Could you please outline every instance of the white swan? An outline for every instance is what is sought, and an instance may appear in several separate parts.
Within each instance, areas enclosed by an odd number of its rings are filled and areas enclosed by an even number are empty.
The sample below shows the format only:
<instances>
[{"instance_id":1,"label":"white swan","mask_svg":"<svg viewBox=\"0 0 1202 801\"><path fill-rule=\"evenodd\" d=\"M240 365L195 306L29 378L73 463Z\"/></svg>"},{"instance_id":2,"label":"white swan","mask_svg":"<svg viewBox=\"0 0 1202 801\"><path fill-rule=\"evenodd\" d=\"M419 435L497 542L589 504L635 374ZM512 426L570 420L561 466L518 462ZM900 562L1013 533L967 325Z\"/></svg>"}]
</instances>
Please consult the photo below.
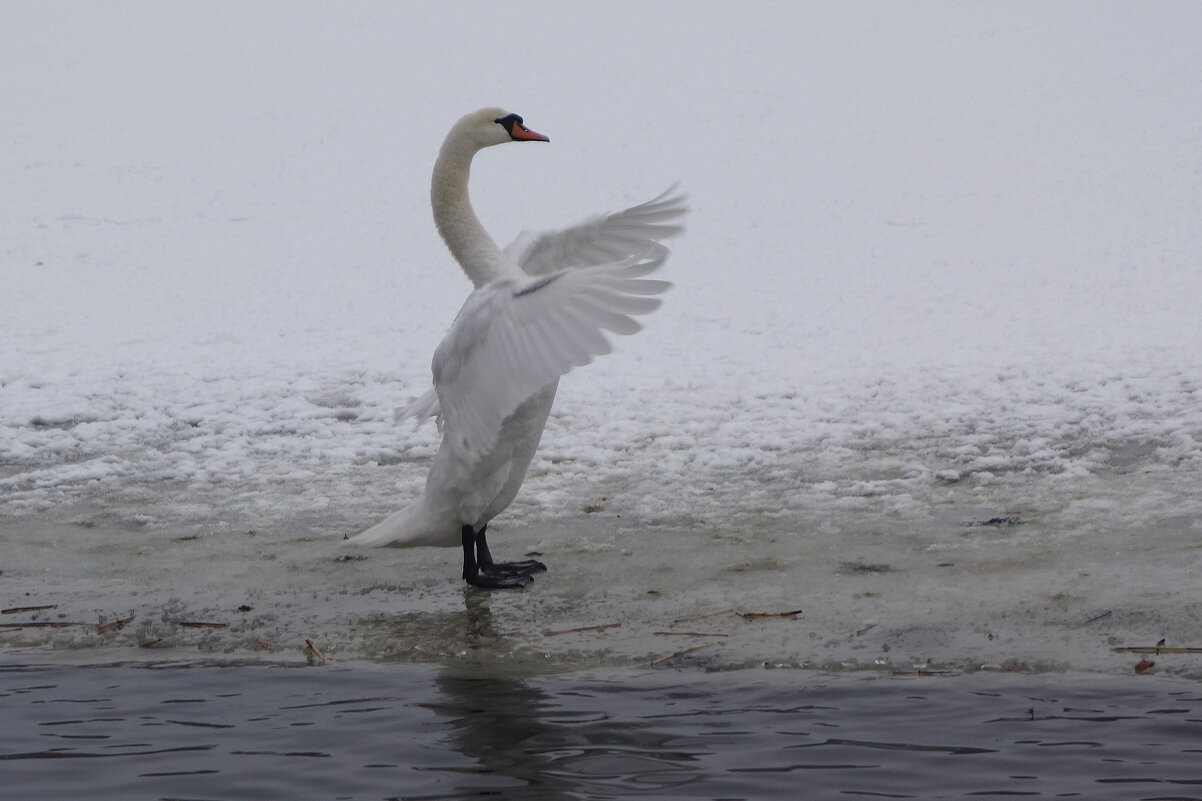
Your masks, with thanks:
<instances>
[{"instance_id":1,"label":"white swan","mask_svg":"<svg viewBox=\"0 0 1202 801\"><path fill-rule=\"evenodd\" d=\"M480 149L510 141L550 141L525 126L522 117L494 107L466 115L451 128L434 167L431 194L435 223L449 249L475 286L432 359L434 388L399 411L397 417L436 418L444 436L420 499L349 540L349 544L377 546L463 546L463 578L472 585L491 588L522 587L534 580L530 574L547 568L537 561L496 563L486 542L486 525L514 499L536 450L561 376L611 350L603 331L631 335L642 327L630 316L649 313L660 305L656 296L671 284L643 277L661 266L669 251L658 241L680 232L677 222L686 210L683 196L671 190L644 204L554 233L524 234L502 252L482 226L469 203L468 188L471 160Z\"/></svg>"}]
</instances>

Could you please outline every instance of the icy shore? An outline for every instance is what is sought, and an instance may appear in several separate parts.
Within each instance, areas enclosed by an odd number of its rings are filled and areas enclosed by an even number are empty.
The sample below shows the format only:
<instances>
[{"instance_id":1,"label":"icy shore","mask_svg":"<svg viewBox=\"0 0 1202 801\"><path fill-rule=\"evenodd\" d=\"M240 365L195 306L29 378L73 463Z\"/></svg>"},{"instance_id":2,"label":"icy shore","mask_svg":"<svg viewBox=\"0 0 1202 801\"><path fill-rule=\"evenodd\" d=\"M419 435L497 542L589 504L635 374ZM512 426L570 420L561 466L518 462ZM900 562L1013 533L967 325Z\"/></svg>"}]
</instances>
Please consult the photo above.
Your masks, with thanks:
<instances>
[{"instance_id":1,"label":"icy shore","mask_svg":"<svg viewBox=\"0 0 1202 801\"><path fill-rule=\"evenodd\" d=\"M1197 578L1202 557L1202 192L1197 191L1202 61L1196 56L1200 6L762 4L734 19L719 6L530 4L467 34L459 23L462 8L432 9L419 26L396 5L13 6L5 24L0 105L10 110L0 162L0 599L5 609L55 606L0 615L5 652L102 659L168 653L299 657L305 637L342 659L506 660L560 667L643 663L708 639L656 632L700 630L713 644L679 658L712 664L1130 670L1131 654L1113 654L1114 645L1197 645ZM523 228L552 228L644 201L678 180L691 195L687 235L675 243L665 274L677 287L616 354L567 376L532 472L515 505L496 524L499 552L542 551L552 570L526 592L463 595L454 551L347 553L342 537L361 530L417 494L437 441L432 427L413 431L391 425L392 410L428 387L430 356L469 289L430 225L427 192L430 166L447 125L479 105L509 104L552 140L546 147L490 152L477 159L472 197L503 243ZM497 71L496 41L521 41L540 69ZM1195 675L1196 656L1159 656L1157 669ZM581 60L577 32L588 31L590 47L615 57ZM735 613L803 610L796 617L744 619ZM548 636L547 632L621 622L622 626Z\"/></svg>"}]
</instances>

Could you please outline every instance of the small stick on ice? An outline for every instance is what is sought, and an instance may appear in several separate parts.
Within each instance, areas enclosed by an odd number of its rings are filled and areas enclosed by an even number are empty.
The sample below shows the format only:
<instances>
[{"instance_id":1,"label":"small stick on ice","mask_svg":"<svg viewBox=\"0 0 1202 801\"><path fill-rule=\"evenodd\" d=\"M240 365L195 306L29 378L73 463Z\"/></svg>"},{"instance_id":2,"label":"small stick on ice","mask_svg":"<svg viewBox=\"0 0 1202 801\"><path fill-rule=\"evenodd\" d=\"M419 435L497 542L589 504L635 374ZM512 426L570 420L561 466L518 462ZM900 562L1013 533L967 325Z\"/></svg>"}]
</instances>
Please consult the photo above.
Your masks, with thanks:
<instances>
[{"instance_id":1,"label":"small stick on ice","mask_svg":"<svg viewBox=\"0 0 1202 801\"><path fill-rule=\"evenodd\" d=\"M731 607L702 614L681 617L672 621L672 625L690 621L703 619L720 615L736 612L738 607Z\"/></svg>"},{"instance_id":2,"label":"small stick on ice","mask_svg":"<svg viewBox=\"0 0 1202 801\"><path fill-rule=\"evenodd\" d=\"M0 609L0 614L14 614L55 609L59 606L56 604L43 605L19 607Z\"/></svg>"},{"instance_id":3,"label":"small stick on ice","mask_svg":"<svg viewBox=\"0 0 1202 801\"><path fill-rule=\"evenodd\" d=\"M324 664L334 661L325 655L317 645L310 639L305 639L306 649L306 655L311 663Z\"/></svg>"},{"instance_id":4,"label":"small stick on ice","mask_svg":"<svg viewBox=\"0 0 1202 801\"><path fill-rule=\"evenodd\" d=\"M10 623L0 623L0 629L35 628L60 628L87 624L72 622L50 621L36 621L34 622Z\"/></svg>"},{"instance_id":5,"label":"small stick on ice","mask_svg":"<svg viewBox=\"0 0 1202 801\"><path fill-rule=\"evenodd\" d=\"M713 646L719 644L716 642L710 642L695 645L688 647L667 655L658 658L650 662L648 666L655 666L672 659L685 655L694 651Z\"/></svg>"},{"instance_id":6,"label":"small stick on ice","mask_svg":"<svg viewBox=\"0 0 1202 801\"><path fill-rule=\"evenodd\" d=\"M768 618L779 617L793 617L802 613L804 611L798 608L797 610L778 612L760 612L736 613L745 620Z\"/></svg>"},{"instance_id":7,"label":"small stick on ice","mask_svg":"<svg viewBox=\"0 0 1202 801\"><path fill-rule=\"evenodd\" d=\"M604 624L578 627L569 629L549 631L544 631L544 636L556 636L573 633L603 630L622 626L621 622L615 622Z\"/></svg>"},{"instance_id":8,"label":"small stick on ice","mask_svg":"<svg viewBox=\"0 0 1202 801\"><path fill-rule=\"evenodd\" d=\"M120 630L134 619L135 615L131 615L125 618L117 619L104 622L97 625L97 633L99 634L111 630Z\"/></svg>"},{"instance_id":9,"label":"small stick on ice","mask_svg":"<svg viewBox=\"0 0 1202 801\"><path fill-rule=\"evenodd\" d=\"M197 628L205 628L218 629L228 627L228 623L220 622L194 621L181 621L177 624L182 627Z\"/></svg>"},{"instance_id":10,"label":"small stick on ice","mask_svg":"<svg viewBox=\"0 0 1202 801\"><path fill-rule=\"evenodd\" d=\"M1112 615L1112 609L1105 612L1089 619L1079 625L1087 625L1109 617Z\"/></svg>"},{"instance_id":11,"label":"small stick on ice","mask_svg":"<svg viewBox=\"0 0 1202 801\"><path fill-rule=\"evenodd\" d=\"M1188 647L1159 645L1155 646L1113 647L1111 652L1120 653L1151 654L1155 655L1162 654L1202 653L1202 647Z\"/></svg>"},{"instance_id":12,"label":"small stick on ice","mask_svg":"<svg viewBox=\"0 0 1202 801\"><path fill-rule=\"evenodd\" d=\"M653 634L660 636L693 636L716 637L728 637L730 634L711 632L679 631L658 631Z\"/></svg>"}]
</instances>

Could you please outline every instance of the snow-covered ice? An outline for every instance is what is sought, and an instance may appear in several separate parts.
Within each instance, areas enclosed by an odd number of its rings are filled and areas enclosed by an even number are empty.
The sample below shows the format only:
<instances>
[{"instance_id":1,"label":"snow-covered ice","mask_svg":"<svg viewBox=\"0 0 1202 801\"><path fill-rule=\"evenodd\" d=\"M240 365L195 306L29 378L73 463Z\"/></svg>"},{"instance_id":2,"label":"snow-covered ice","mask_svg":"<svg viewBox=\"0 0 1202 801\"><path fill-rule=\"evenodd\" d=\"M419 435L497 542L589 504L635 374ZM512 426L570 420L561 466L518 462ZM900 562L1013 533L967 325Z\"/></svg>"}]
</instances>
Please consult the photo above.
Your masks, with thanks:
<instances>
[{"instance_id":1,"label":"snow-covered ice","mask_svg":"<svg viewBox=\"0 0 1202 801\"><path fill-rule=\"evenodd\" d=\"M310 631L350 653L392 658L454 657L462 643L456 631L481 603L522 647L636 659L666 648L650 634L670 619L728 606L807 609L803 624L731 631L718 661L1124 667L1109 645L1159 640L1198 646L1196 579L1202 558L1202 225L1202 58L1197 4L760 4L748 9L670 2L488 7L453 3L418 10L387 3L184 6L29 4L6 10L0 103L6 110L0 186L0 598L5 608L55 602L68 620L139 613L145 640L174 615L227 614L244 600L258 620L202 634L211 649L284 648ZM468 109L508 105L553 140L549 146L493 149L477 158L472 199L499 241L644 201L679 179L694 209L665 271L676 286L642 333L566 380L525 488L498 524L497 549L544 551L553 569L524 593L464 604L453 551L369 552L367 560L336 561L339 543L420 492L437 432L391 425L393 408L428 388L430 356L469 288L432 230L427 175L447 127ZM86 637L69 628L0 632L9 645L132 645L135 634ZM614 618L633 633L583 645L537 634Z\"/></svg>"}]
</instances>

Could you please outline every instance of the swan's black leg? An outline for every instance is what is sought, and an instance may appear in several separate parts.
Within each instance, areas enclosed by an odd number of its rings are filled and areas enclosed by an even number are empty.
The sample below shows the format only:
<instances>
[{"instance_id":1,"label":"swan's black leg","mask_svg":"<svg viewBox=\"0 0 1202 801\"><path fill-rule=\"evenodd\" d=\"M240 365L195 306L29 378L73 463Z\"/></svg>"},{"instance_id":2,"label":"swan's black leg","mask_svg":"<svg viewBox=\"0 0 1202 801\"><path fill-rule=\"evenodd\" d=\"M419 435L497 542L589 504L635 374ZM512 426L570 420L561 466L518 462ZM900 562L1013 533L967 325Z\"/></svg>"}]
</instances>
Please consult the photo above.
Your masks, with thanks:
<instances>
[{"instance_id":1,"label":"swan's black leg","mask_svg":"<svg viewBox=\"0 0 1202 801\"><path fill-rule=\"evenodd\" d=\"M472 526L464 524L461 529L464 562L463 569L463 578L471 585L484 588L519 588L527 585L534 580L528 574L513 574L499 573L491 574L486 571L482 571L476 555L477 536ZM486 545L483 554L489 554ZM489 564L491 565L491 555L488 555Z\"/></svg>"},{"instance_id":2,"label":"swan's black leg","mask_svg":"<svg viewBox=\"0 0 1202 801\"><path fill-rule=\"evenodd\" d=\"M476 552L480 570L489 575L514 575L529 576L534 573L547 570L546 565L534 559L511 562L498 563L494 561L486 540L486 533L487 525L480 528L475 534Z\"/></svg>"}]
</instances>

